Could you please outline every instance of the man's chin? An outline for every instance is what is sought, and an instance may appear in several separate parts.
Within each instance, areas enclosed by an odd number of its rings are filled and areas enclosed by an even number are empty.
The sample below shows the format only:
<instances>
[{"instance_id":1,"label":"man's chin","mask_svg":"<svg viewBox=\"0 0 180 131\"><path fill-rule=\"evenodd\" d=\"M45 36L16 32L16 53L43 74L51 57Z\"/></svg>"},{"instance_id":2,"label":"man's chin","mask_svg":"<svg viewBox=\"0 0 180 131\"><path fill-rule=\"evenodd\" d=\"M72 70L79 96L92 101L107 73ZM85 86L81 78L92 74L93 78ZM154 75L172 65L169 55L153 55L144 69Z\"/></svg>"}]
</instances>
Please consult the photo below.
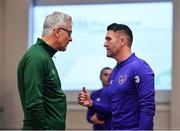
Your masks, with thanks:
<instances>
[{"instance_id":1,"label":"man's chin","mask_svg":"<svg viewBox=\"0 0 180 131\"><path fill-rule=\"evenodd\" d=\"M67 50L65 49L61 50L64 52Z\"/></svg>"},{"instance_id":2,"label":"man's chin","mask_svg":"<svg viewBox=\"0 0 180 131\"><path fill-rule=\"evenodd\" d=\"M66 48L62 49L57 50L60 51L65 52L66 50Z\"/></svg>"},{"instance_id":3,"label":"man's chin","mask_svg":"<svg viewBox=\"0 0 180 131\"><path fill-rule=\"evenodd\" d=\"M108 54L105 56L110 57L112 56Z\"/></svg>"}]
</instances>

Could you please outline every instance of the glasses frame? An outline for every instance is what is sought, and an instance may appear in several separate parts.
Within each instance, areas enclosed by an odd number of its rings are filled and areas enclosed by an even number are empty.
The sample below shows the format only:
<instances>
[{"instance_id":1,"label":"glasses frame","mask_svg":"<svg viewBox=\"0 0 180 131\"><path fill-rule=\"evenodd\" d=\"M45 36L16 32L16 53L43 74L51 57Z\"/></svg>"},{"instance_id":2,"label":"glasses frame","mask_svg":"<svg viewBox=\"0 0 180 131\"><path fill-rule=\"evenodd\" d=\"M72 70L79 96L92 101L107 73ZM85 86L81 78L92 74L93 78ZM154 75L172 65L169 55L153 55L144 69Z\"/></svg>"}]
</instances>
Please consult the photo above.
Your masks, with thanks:
<instances>
[{"instance_id":1,"label":"glasses frame","mask_svg":"<svg viewBox=\"0 0 180 131\"><path fill-rule=\"evenodd\" d=\"M64 29L66 28L58 27L59 28L67 32L68 36L72 37L71 36L72 32L71 30Z\"/></svg>"}]
</instances>

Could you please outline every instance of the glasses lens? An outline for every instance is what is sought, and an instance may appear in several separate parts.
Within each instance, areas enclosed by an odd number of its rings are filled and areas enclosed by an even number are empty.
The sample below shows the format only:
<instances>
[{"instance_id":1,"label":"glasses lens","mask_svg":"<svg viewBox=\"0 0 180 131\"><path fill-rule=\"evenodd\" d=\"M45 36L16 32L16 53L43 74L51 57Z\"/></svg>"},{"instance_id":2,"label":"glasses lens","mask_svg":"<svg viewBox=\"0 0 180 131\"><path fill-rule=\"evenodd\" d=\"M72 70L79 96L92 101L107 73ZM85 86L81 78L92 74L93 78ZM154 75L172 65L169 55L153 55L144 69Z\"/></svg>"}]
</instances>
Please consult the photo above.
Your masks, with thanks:
<instances>
[{"instance_id":1,"label":"glasses lens","mask_svg":"<svg viewBox=\"0 0 180 131\"><path fill-rule=\"evenodd\" d=\"M60 29L64 30L68 35L70 38L71 36L72 31L65 29L60 27Z\"/></svg>"}]
</instances>

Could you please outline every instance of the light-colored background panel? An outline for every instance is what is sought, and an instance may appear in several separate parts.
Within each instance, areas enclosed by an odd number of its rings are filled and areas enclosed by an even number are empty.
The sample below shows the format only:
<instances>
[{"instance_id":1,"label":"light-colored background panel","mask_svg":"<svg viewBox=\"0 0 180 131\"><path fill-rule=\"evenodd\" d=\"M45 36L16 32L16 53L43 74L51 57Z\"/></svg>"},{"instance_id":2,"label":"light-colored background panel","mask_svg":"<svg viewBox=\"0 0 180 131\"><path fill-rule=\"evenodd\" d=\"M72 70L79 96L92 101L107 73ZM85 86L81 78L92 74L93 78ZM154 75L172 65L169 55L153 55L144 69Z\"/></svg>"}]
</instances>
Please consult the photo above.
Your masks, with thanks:
<instances>
[{"instance_id":1,"label":"light-colored background panel","mask_svg":"<svg viewBox=\"0 0 180 131\"><path fill-rule=\"evenodd\" d=\"M154 129L161 130L159 129L163 130L166 130L170 129L170 105L168 104L157 104L156 108L156 112L154 122Z\"/></svg>"},{"instance_id":2,"label":"light-colored background panel","mask_svg":"<svg viewBox=\"0 0 180 131\"><path fill-rule=\"evenodd\" d=\"M67 118L66 122L67 122L66 128L67 130L78 129L76 130L81 129L92 129L91 123L90 125L86 120L86 114L87 108L85 107L80 107L82 106L75 104L77 105L72 104L68 104Z\"/></svg>"}]
</instances>

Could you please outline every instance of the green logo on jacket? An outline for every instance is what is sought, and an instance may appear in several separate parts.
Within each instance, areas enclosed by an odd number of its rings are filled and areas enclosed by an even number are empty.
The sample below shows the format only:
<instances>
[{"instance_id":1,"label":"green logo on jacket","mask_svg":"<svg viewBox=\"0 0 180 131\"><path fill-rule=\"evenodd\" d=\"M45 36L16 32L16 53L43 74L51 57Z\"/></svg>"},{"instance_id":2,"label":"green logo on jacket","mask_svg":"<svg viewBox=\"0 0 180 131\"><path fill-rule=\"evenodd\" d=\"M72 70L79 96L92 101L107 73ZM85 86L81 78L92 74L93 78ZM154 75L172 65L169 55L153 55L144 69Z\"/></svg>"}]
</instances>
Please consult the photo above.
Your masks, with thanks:
<instances>
[{"instance_id":1,"label":"green logo on jacket","mask_svg":"<svg viewBox=\"0 0 180 131\"><path fill-rule=\"evenodd\" d=\"M52 68L52 74L55 75L55 72Z\"/></svg>"}]
</instances>

